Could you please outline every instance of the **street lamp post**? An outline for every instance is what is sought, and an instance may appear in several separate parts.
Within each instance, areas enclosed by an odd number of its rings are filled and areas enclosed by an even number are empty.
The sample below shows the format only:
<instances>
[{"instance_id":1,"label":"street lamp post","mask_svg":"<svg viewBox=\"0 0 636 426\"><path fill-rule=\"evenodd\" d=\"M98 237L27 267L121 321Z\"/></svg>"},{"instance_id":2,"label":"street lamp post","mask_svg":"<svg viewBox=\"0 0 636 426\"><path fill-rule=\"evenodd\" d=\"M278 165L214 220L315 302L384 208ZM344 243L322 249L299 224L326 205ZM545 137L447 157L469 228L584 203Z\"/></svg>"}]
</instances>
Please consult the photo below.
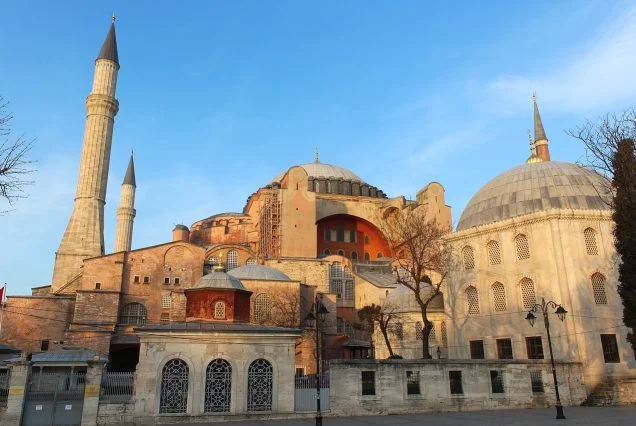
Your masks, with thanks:
<instances>
[{"instance_id":1,"label":"street lamp post","mask_svg":"<svg viewBox=\"0 0 636 426\"><path fill-rule=\"evenodd\" d=\"M316 426L322 426L321 399L320 381L322 376L321 373L321 361L320 338L320 324L324 323L329 312L321 302L318 295L316 295L315 302L313 306L313 311L308 314L305 319L309 326L313 323L315 332L316 346L316 414L315 418L316 422Z\"/></svg>"},{"instance_id":2,"label":"street lamp post","mask_svg":"<svg viewBox=\"0 0 636 426\"><path fill-rule=\"evenodd\" d=\"M556 396L556 408L557 414L556 419L565 419L560 399L557 378L553 354L549 324L548 309L556 308L555 312L560 320L563 321L567 312L561 305L551 301L546 302L543 297L540 304L535 304L528 313L526 319L533 327L537 317L532 313L541 310L543 315L544 323L546 329L550 355L551 364Z\"/></svg>"}]
</instances>

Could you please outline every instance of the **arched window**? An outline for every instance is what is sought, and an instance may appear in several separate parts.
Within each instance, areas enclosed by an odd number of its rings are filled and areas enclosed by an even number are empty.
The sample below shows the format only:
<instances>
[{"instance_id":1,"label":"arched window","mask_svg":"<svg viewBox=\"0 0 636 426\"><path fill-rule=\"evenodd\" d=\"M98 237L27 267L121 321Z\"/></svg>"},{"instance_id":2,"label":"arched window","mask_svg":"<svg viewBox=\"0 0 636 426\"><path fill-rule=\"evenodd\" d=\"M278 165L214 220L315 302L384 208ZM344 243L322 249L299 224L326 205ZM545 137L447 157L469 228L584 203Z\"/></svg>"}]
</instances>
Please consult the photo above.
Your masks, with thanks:
<instances>
[{"instance_id":1,"label":"arched window","mask_svg":"<svg viewBox=\"0 0 636 426\"><path fill-rule=\"evenodd\" d=\"M592 288L595 304L600 305L608 305L605 287L605 278L602 274L598 273L594 273L591 278Z\"/></svg>"},{"instance_id":2,"label":"arched window","mask_svg":"<svg viewBox=\"0 0 636 426\"><path fill-rule=\"evenodd\" d=\"M354 289L354 280L353 276L348 268L344 268L339 262L335 262L330 265L329 273L330 285L330 292L336 293L338 299L343 299L347 301L353 301L355 296Z\"/></svg>"},{"instance_id":3,"label":"arched window","mask_svg":"<svg viewBox=\"0 0 636 426\"><path fill-rule=\"evenodd\" d=\"M147 318L147 311L145 307L140 303L133 302L135 303L129 303L124 306L120 314L119 322L123 325L142 325L146 324Z\"/></svg>"},{"instance_id":4,"label":"arched window","mask_svg":"<svg viewBox=\"0 0 636 426\"><path fill-rule=\"evenodd\" d=\"M535 288L534 284L532 280L528 278L523 278L520 282L521 291L522 295L522 302L524 310L530 310L535 306L536 302L536 297Z\"/></svg>"},{"instance_id":5,"label":"arched window","mask_svg":"<svg viewBox=\"0 0 636 426\"><path fill-rule=\"evenodd\" d=\"M217 265L218 261L216 257L214 256L210 256L208 259L208 264L213 265L211 266Z\"/></svg>"},{"instance_id":6,"label":"arched window","mask_svg":"<svg viewBox=\"0 0 636 426\"><path fill-rule=\"evenodd\" d=\"M418 321L415 324L415 339L418 340L422 340L423 338L423 331L422 322Z\"/></svg>"},{"instance_id":7,"label":"arched window","mask_svg":"<svg viewBox=\"0 0 636 426\"><path fill-rule=\"evenodd\" d=\"M331 251L329 249L325 248L323 251L323 254L327 256L330 255L331 255Z\"/></svg>"},{"instance_id":8,"label":"arched window","mask_svg":"<svg viewBox=\"0 0 636 426\"><path fill-rule=\"evenodd\" d=\"M370 254L367 252L365 252L364 255L364 259L365 261L369 261L370 259Z\"/></svg>"},{"instance_id":9,"label":"arched window","mask_svg":"<svg viewBox=\"0 0 636 426\"><path fill-rule=\"evenodd\" d=\"M357 252L356 251L352 251L351 254L351 260L357 260L358 258Z\"/></svg>"},{"instance_id":10,"label":"arched window","mask_svg":"<svg viewBox=\"0 0 636 426\"><path fill-rule=\"evenodd\" d=\"M247 411L272 411L273 378L273 369L271 364L265 359L257 359L250 364L248 371L248 398Z\"/></svg>"},{"instance_id":11,"label":"arched window","mask_svg":"<svg viewBox=\"0 0 636 426\"><path fill-rule=\"evenodd\" d=\"M434 343L436 343L437 339L436 340L435 325L434 323L431 323L431 329L429 335L429 342Z\"/></svg>"},{"instance_id":12,"label":"arched window","mask_svg":"<svg viewBox=\"0 0 636 426\"><path fill-rule=\"evenodd\" d=\"M598 250L595 231L591 228L586 228L584 231L584 237L587 255L598 255Z\"/></svg>"},{"instance_id":13,"label":"arched window","mask_svg":"<svg viewBox=\"0 0 636 426\"><path fill-rule=\"evenodd\" d=\"M479 299L478 293L475 287L471 285L465 291L467 301L468 311L469 314L480 314Z\"/></svg>"},{"instance_id":14,"label":"arched window","mask_svg":"<svg viewBox=\"0 0 636 426\"><path fill-rule=\"evenodd\" d=\"M369 244L369 236L365 234L364 237L364 244Z\"/></svg>"},{"instance_id":15,"label":"arched window","mask_svg":"<svg viewBox=\"0 0 636 426\"><path fill-rule=\"evenodd\" d=\"M505 288L503 284L499 282L497 282L492 285L492 294L494 310L496 312L502 312L506 310L506 301Z\"/></svg>"},{"instance_id":16,"label":"arched window","mask_svg":"<svg viewBox=\"0 0 636 426\"><path fill-rule=\"evenodd\" d=\"M501 264L501 255L499 243L496 241L492 240L487 243L487 249L489 264L492 265L497 265Z\"/></svg>"},{"instance_id":17,"label":"arched window","mask_svg":"<svg viewBox=\"0 0 636 426\"><path fill-rule=\"evenodd\" d=\"M227 259L226 270L229 271L233 269L238 267L238 254L236 251L232 250L227 253Z\"/></svg>"},{"instance_id":18,"label":"arched window","mask_svg":"<svg viewBox=\"0 0 636 426\"><path fill-rule=\"evenodd\" d=\"M326 191L327 193L331 193L331 183L328 179L326 182Z\"/></svg>"},{"instance_id":19,"label":"arched window","mask_svg":"<svg viewBox=\"0 0 636 426\"><path fill-rule=\"evenodd\" d=\"M209 363L206 370L205 395L204 413L210 413L229 412L231 400L231 374L232 370L229 362L223 359L215 359Z\"/></svg>"},{"instance_id":20,"label":"arched window","mask_svg":"<svg viewBox=\"0 0 636 426\"><path fill-rule=\"evenodd\" d=\"M442 345L447 346L448 341L447 332L447 328L446 323L447 322L443 321L441 323L441 331Z\"/></svg>"},{"instance_id":21,"label":"arched window","mask_svg":"<svg viewBox=\"0 0 636 426\"><path fill-rule=\"evenodd\" d=\"M474 260L474 252L472 247L468 246L467 246L462 249L462 255L464 268L465 270L469 270L474 269L475 265Z\"/></svg>"},{"instance_id":22,"label":"arched window","mask_svg":"<svg viewBox=\"0 0 636 426\"><path fill-rule=\"evenodd\" d=\"M344 250L340 249L337 252L337 254L341 256L345 256L345 254Z\"/></svg>"},{"instance_id":23,"label":"arched window","mask_svg":"<svg viewBox=\"0 0 636 426\"><path fill-rule=\"evenodd\" d=\"M378 259L383 258L383 254L382 252L378 252L377 255L377 257Z\"/></svg>"},{"instance_id":24,"label":"arched window","mask_svg":"<svg viewBox=\"0 0 636 426\"><path fill-rule=\"evenodd\" d=\"M396 337L400 340L403 340L404 336L403 327L403 323L399 322L398 321L395 325L395 333Z\"/></svg>"},{"instance_id":25,"label":"arched window","mask_svg":"<svg viewBox=\"0 0 636 426\"><path fill-rule=\"evenodd\" d=\"M530 258L530 253L528 241L527 236L523 234L518 234L514 240L516 251L517 260L524 260Z\"/></svg>"},{"instance_id":26,"label":"arched window","mask_svg":"<svg viewBox=\"0 0 636 426\"><path fill-rule=\"evenodd\" d=\"M318 193L320 192L319 187L319 182L318 180L314 180L314 186L313 184L314 190L314 192Z\"/></svg>"},{"instance_id":27,"label":"arched window","mask_svg":"<svg viewBox=\"0 0 636 426\"><path fill-rule=\"evenodd\" d=\"M188 383L189 368L187 364L181 359L176 358L169 361L163 368L161 380L160 409L160 413L185 413L187 409Z\"/></svg>"},{"instance_id":28,"label":"arched window","mask_svg":"<svg viewBox=\"0 0 636 426\"><path fill-rule=\"evenodd\" d=\"M226 317L226 306L224 302L222 301L217 301L214 306L214 318L217 319L225 319Z\"/></svg>"},{"instance_id":29,"label":"arched window","mask_svg":"<svg viewBox=\"0 0 636 426\"><path fill-rule=\"evenodd\" d=\"M254 322L261 322L266 321L270 319L271 311L271 298L268 294L262 293L257 295L254 302Z\"/></svg>"},{"instance_id":30,"label":"arched window","mask_svg":"<svg viewBox=\"0 0 636 426\"><path fill-rule=\"evenodd\" d=\"M256 259L252 258L248 258L246 261L246 265L255 265L257 264Z\"/></svg>"}]
</instances>

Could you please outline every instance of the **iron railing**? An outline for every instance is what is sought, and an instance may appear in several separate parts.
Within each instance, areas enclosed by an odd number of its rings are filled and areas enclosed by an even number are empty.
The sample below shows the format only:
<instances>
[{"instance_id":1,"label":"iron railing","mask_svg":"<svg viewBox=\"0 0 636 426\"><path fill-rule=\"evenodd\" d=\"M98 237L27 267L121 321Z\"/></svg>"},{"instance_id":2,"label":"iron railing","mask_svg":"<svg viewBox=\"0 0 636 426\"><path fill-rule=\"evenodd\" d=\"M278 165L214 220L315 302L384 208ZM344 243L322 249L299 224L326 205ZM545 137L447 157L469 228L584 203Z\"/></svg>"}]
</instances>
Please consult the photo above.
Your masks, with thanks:
<instances>
[{"instance_id":1,"label":"iron railing","mask_svg":"<svg viewBox=\"0 0 636 426\"><path fill-rule=\"evenodd\" d=\"M104 400L115 401L127 400L132 398L134 391L134 372L104 372L102 377L100 398Z\"/></svg>"},{"instance_id":2,"label":"iron railing","mask_svg":"<svg viewBox=\"0 0 636 426\"><path fill-rule=\"evenodd\" d=\"M10 369L0 369L0 407L6 407L7 403L9 390L10 374Z\"/></svg>"}]
</instances>

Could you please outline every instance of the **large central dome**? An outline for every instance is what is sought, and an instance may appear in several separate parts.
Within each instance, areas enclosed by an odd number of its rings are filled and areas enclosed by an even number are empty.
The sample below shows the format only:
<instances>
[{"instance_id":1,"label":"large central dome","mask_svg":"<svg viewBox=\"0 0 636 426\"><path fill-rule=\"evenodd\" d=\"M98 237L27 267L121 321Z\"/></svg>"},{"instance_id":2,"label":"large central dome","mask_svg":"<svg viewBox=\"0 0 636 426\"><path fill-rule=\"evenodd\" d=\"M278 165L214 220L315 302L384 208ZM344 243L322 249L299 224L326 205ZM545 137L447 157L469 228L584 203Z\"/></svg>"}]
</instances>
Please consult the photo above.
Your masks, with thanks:
<instances>
[{"instance_id":1,"label":"large central dome","mask_svg":"<svg viewBox=\"0 0 636 426\"><path fill-rule=\"evenodd\" d=\"M316 178L333 178L353 181L354 182L363 182L362 179L350 170L339 166L317 162L311 163L297 165L304 169L308 176ZM271 182L280 182L281 180L287 172L286 170L275 177Z\"/></svg>"},{"instance_id":2,"label":"large central dome","mask_svg":"<svg viewBox=\"0 0 636 426\"><path fill-rule=\"evenodd\" d=\"M491 180L474 195L463 212L457 227L457 232L473 227L554 208L590 210L610 210L609 182L601 175L590 169L571 163L545 161L521 165L507 171Z\"/></svg>"}]
</instances>

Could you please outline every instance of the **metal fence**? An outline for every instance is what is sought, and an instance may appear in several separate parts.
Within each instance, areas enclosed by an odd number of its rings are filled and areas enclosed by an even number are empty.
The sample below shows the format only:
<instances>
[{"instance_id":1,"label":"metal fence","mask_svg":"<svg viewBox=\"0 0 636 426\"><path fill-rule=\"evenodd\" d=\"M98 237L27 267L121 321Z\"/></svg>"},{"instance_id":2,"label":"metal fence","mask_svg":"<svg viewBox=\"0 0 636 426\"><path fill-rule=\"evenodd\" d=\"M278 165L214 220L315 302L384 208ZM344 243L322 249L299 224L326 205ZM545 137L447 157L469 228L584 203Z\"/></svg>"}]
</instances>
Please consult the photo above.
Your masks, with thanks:
<instances>
[{"instance_id":1,"label":"metal fence","mask_svg":"<svg viewBox=\"0 0 636 426\"><path fill-rule=\"evenodd\" d=\"M111 401L125 401L131 399L134 392L134 372L104 372L102 377L100 399Z\"/></svg>"},{"instance_id":2,"label":"metal fence","mask_svg":"<svg viewBox=\"0 0 636 426\"><path fill-rule=\"evenodd\" d=\"M316 400L317 394L316 390L317 380L319 379L321 404L321 410L328 411L330 406L329 401L330 390L329 387L329 377L328 362L323 360L321 368L323 372L318 379L318 374L297 374L295 378L295 411L312 411L316 409ZM308 371L302 367L297 367L297 372Z\"/></svg>"},{"instance_id":3,"label":"metal fence","mask_svg":"<svg viewBox=\"0 0 636 426\"><path fill-rule=\"evenodd\" d=\"M8 398L9 387L10 377L10 369L0 369L0 407L6 407Z\"/></svg>"}]
</instances>

